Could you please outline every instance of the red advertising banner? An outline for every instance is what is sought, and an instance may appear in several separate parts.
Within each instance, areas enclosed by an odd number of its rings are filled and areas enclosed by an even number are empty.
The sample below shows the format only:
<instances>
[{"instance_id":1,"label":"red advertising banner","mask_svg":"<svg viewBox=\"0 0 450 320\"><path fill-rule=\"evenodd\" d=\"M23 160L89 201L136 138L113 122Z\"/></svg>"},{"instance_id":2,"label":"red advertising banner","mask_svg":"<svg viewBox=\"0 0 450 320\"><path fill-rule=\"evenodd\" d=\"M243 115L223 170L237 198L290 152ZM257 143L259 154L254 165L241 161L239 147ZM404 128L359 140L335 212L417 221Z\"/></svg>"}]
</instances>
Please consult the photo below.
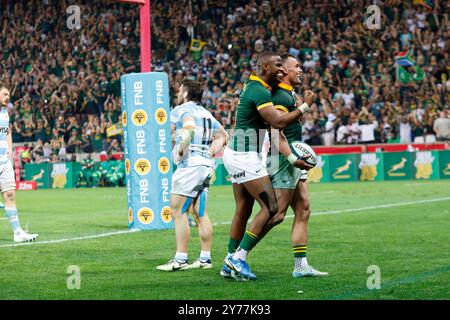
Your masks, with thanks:
<instances>
[{"instance_id":1,"label":"red advertising banner","mask_svg":"<svg viewBox=\"0 0 450 320\"><path fill-rule=\"evenodd\" d=\"M37 185L36 181L16 181L16 190L37 190Z\"/></svg>"}]
</instances>

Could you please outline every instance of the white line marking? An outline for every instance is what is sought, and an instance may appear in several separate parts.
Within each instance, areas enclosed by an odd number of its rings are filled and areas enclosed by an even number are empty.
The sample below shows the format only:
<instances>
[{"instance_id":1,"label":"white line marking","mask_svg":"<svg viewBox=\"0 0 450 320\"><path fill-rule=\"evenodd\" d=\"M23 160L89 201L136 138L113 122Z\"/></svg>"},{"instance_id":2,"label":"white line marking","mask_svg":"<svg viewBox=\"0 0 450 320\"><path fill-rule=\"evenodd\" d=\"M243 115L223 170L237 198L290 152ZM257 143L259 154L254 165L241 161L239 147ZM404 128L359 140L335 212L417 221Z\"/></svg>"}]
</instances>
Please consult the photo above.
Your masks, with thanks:
<instances>
[{"instance_id":1,"label":"white line marking","mask_svg":"<svg viewBox=\"0 0 450 320\"><path fill-rule=\"evenodd\" d=\"M312 215L321 215L336 214L361 211L395 207L402 206L423 204L435 202L448 201L450 200L450 197L446 197L444 198L440 198L424 200L406 202L372 206L357 208L338 210L328 211L324 211L312 213ZM0 245L0 248L23 246L31 245L48 244L59 243L71 241L85 240L98 238L116 235L132 233L141 231L137 229L132 229L130 230L126 230L93 235L62 239L43 241L20 243L14 244ZM214 223L213 226L224 225L230 225L231 221L229 222L224 222ZM286 218L293 218L295 215L287 215Z\"/></svg>"},{"instance_id":2,"label":"white line marking","mask_svg":"<svg viewBox=\"0 0 450 320\"><path fill-rule=\"evenodd\" d=\"M1 220L7 220L8 218L3 217L1 218L0 219Z\"/></svg>"},{"instance_id":3,"label":"white line marking","mask_svg":"<svg viewBox=\"0 0 450 320\"><path fill-rule=\"evenodd\" d=\"M14 244L0 245L0 248L11 247L23 246L32 245L48 244L59 243L70 241L84 240L104 237L116 235L132 233L142 231L138 229L129 229L131 230L126 230L106 233L87 236L83 236L71 238L53 240L45 241L30 242L18 243Z\"/></svg>"},{"instance_id":4,"label":"white line marking","mask_svg":"<svg viewBox=\"0 0 450 320\"><path fill-rule=\"evenodd\" d=\"M401 206L413 205L429 203L436 202L445 201L449 201L450 197L446 197L444 198L439 198L426 200L406 202L390 204L382 205L372 206L357 208L339 210L325 211L321 211L312 213L311 215L323 215L336 214L354 212L369 210L380 209L385 208L389 208ZM224 222L222 223L216 223L212 225L228 225L232 222ZM285 219L286 218L293 218L295 215L286 215Z\"/></svg>"}]
</instances>

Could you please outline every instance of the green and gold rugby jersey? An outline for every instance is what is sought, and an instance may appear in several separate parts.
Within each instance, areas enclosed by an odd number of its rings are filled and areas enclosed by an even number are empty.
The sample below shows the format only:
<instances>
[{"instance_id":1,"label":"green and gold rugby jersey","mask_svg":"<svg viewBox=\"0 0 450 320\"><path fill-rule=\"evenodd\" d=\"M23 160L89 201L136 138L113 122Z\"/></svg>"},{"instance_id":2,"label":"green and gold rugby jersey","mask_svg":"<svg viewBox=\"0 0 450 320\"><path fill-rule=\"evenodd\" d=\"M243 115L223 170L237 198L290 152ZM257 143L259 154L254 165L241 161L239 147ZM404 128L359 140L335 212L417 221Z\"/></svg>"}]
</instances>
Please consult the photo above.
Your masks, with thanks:
<instances>
[{"instance_id":1,"label":"green and gold rugby jersey","mask_svg":"<svg viewBox=\"0 0 450 320\"><path fill-rule=\"evenodd\" d=\"M249 79L247 80L241 93L239 102L236 109L236 117L234 133L233 137L229 146L230 149L240 152L247 152L252 151L261 152L261 148L264 141L265 133L267 129L267 125L258 111L266 107L273 106L271 90L272 88L257 76L251 75Z\"/></svg>"},{"instance_id":2,"label":"green and gold rugby jersey","mask_svg":"<svg viewBox=\"0 0 450 320\"><path fill-rule=\"evenodd\" d=\"M295 95L296 95L293 87L283 83L280 83L274 91L273 98L273 103L275 106L275 108L281 110L285 112L291 112L297 110ZM295 121L283 130L283 132L287 139L289 143L296 141L301 141L302 127L299 121Z\"/></svg>"}]
</instances>

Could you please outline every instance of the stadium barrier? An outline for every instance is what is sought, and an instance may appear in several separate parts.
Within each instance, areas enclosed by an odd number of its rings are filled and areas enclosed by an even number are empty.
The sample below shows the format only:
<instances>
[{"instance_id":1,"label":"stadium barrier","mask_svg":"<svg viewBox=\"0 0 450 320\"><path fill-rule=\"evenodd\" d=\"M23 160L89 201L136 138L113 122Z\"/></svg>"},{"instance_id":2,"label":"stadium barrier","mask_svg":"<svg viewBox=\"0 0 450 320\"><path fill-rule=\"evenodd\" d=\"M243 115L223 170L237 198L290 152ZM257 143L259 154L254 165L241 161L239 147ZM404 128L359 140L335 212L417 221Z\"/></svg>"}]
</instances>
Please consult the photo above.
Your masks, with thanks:
<instances>
[{"instance_id":1,"label":"stadium barrier","mask_svg":"<svg viewBox=\"0 0 450 320\"><path fill-rule=\"evenodd\" d=\"M348 181L382 181L415 179L416 180L450 179L450 150L442 150L438 151L396 152L386 152L353 154L319 155L318 165L308 172L309 182L318 183ZM59 163L25 164L25 180L36 182L38 189L47 188L76 188L77 177L81 169L81 164L77 162L65 162ZM231 180L220 158L216 158L216 166L212 179L213 185L231 185ZM100 162L96 162L93 170L98 170ZM173 171L176 166L171 166Z\"/></svg>"},{"instance_id":2,"label":"stadium barrier","mask_svg":"<svg viewBox=\"0 0 450 320\"><path fill-rule=\"evenodd\" d=\"M414 180L450 179L450 150L444 150L442 151L393 152L364 153L358 154L320 155L318 163L316 167L309 171L308 175L309 181L317 183L326 182L355 181L380 181L403 180L416 179Z\"/></svg>"}]
</instances>

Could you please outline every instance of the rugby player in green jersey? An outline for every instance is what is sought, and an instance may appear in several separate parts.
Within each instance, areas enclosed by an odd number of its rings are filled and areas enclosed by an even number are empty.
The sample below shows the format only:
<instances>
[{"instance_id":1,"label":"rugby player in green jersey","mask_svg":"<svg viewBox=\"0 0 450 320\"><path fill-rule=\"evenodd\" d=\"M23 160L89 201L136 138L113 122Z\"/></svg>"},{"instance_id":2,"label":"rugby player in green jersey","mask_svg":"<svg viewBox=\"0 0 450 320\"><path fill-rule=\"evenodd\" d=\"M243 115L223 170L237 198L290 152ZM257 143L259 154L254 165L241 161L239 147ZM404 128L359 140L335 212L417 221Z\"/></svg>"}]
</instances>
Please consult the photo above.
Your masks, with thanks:
<instances>
[{"instance_id":1,"label":"rugby player in green jersey","mask_svg":"<svg viewBox=\"0 0 450 320\"><path fill-rule=\"evenodd\" d=\"M238 280L255 280L256 276L251 272L246 260L248 254L258 242L269 220L276 215L280 214L274 191L266 169L266 165L262 160L261 149L268 126L277 129L282 129L294 122L299 120L303 113L309 110L309 105L304 103L293 111L281 114L273 104L271 91L281 80L284 74L281 57L277 54L271 53L262 53L258 59L256 74L251 76L244 86L236 111L236 122L233 137L224 152L223 161L225 166L231 177L236 205L236 211L231 225L227 256L221 274L225 272ZM244 233L255 199L260 206L260 210ZM296 167L303 169L308 169L312 167L301 159L297 159L293 162ZM312 91L308 92L308 96L313 95Z\"/></svg>"},{"instance_id":2,"label":"rugby player in green jersey","mask_svg":"<svg viewBox=\"0 0 450 320\"><path fill-rule=\"evenodd\" d=\"M280 142L280 146L279 150L281 154L273 154L270 150L267 159L267 165L268 171L275 193L280 211L269 222L264 230L263 235L269 231L273 226L282 222L290 205L294 213L294 218L291 235L294 258L294 270L292 274L294 277L317 276L325 276L329 273L318 271L308 265L306 256L307 252L308 222L310 214L310 205L307 181L307 171L296 168L293 163L296 159L289 147L292 142L301 140L302 127L300 122L295 122L283 130L279 140L287 139L288 143L287 147ZM301 104L301 100L295 93L294 87L302 84L303 72L299 63L296 58L290 55L282 55L283 68L287 69L282 81L273 92L273 102L280 113L286 113L295 110L297 104ZM278 130L271 129L272 140L275 140L278 134ZM279 144L272 142L272 146L276 146Z\"/></svg>"}]
</instances>

